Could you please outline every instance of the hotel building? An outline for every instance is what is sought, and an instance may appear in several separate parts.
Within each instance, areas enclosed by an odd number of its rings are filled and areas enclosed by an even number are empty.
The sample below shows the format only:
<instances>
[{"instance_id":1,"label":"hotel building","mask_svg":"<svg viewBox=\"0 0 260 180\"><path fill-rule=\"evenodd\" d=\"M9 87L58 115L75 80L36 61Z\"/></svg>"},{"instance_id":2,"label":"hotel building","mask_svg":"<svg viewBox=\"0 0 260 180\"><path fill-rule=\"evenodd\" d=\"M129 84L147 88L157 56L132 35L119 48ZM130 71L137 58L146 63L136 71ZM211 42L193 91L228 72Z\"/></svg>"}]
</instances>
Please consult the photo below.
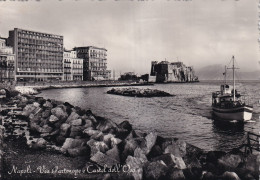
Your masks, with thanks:
<instances>
[{"instance_id":1,"label":"hotel building","mask_svg":"<svg viewBox=\"0 0 260 180\"><path fill-rule=\"evenodd\" d=\"M15 56L13 52L13 48L11 47L6 46L6 40L7 39L0 37L0 82L9 81L13 81L14 79L14 70Z\"/></svg>"},{"instance_id":2,"label":"hotel building","mask_svg":"<svg viewBox=\"0 0 260 180\"><path fill-rule=\"evenodd\" d=\"M88 46L84 47L75 47L74 50L77 51L77 57L79 58L83 58L83 79L84 81L91 80L105 80L110 79L111 75L111 71L109 70L107 70L107 50L104 48L100 48L92 46Z\"/></svg>"},{"instance_id":3,"label":"hotel building","mask_svg":"<svg viewBox=\"0 0 260 180\"><path fill-rule=\"evenodd\" d=\"M63 61L63 80L66 81L82 81L83 79L83 59L81 58L77 58L77 53L76 51L72 51L64 50Z\"/></svg>"},{"instance_id":4,"label":"hotel building","mask_svg":"<svg viewBox=\"0 0 260 180\"><path fill-rule=\"evenodd\" d=\"M20 81L34 81L62 80L63 74L63 36L44 33L26 30L16 28L9 32L9 36L7 40L7 44L13 47L16 58L15 65L15 80Z\"/></svg>"}]
</instances>

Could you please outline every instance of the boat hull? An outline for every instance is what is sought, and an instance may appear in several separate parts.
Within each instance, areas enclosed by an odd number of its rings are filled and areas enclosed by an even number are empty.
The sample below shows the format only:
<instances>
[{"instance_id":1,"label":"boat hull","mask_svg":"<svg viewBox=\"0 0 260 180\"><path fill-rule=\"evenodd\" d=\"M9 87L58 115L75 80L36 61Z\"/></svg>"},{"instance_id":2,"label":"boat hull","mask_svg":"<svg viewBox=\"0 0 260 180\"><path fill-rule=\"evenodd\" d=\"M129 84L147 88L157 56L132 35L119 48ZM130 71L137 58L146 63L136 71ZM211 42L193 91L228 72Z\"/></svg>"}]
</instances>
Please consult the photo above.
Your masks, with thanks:
<instances>
[{"instance_id":1,"label":"boat hull","mask_svg":"<svg viewBox=\"0 0 260 180\"><path fill-rule=\"evenodd\" d=\"M226 109L214 107L212 108L213 110L213 114L225 121L230 121L234 120L241 121L247 121L251 120L252 116L253 108L249 106L241 106L243 107L238 107L234 108Z\"/></svg>"}]
</instances>

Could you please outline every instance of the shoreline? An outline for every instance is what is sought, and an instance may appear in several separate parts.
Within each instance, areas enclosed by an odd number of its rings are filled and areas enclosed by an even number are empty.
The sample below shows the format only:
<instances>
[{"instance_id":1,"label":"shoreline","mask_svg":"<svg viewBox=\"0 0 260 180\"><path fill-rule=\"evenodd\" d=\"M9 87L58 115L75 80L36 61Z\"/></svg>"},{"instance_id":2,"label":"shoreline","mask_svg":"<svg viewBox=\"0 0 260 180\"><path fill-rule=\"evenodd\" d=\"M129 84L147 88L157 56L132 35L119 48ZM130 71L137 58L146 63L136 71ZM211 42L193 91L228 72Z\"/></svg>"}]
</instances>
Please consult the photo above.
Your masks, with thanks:
<instances>
[{"instance_id":1,"label":"shoreline","mask_svg":"<svg viewBox=\"0 0 260 180\"><path fill-rule=\"evenodd\" d=\"M255 156L248 156L246 161L243 163L243 155L238 151L227 152L219 151L205 151L179 139L161 137L155 132L143 132L133 129L131 124L127 120L117 124L110 120L94 114L90 111L75 107L69 103L52 100L48 100L38 97L22 94L9 98L0 111L3 116L2 121L6 129L5 133L10 133L6 136L16 137L15 140L9 139L11 143L22 138L30 148L24 148L18 160L12 160L17 156L11 152L19 150L14 147L10 147L12 143L8 145L6 155L4 156L5 172L15 165L19 168L24 168L24 160L31 161L31 167L35 168L41 165L34 160L38 156L43 153L42 159L55 159L51 163L47 161L44 164L47 168L54 165L59 158L64 158L65 163L61 166L73 168L68 159L72 159L74 166L77 164L77 158L85 165L81 170L87 167L95 167L92 171L99 171L101 167L106 167L104 172L97 172L96 175L106 177L110 179L156 179L162 178L167 179L197 179L201 178L205 180L212 178L212 177L225 179L228 177L239 177L243 179L248 176L253 177L259 176L255 168L252 172L252 164L257 163ZM71 174L60 174L57 176L53 174L36 173L28 175L33 179L40 177L57 179L61 178L72 177ZM123 172L121 166L120 171L113 173L106 170L112 168L118 163L123 166L129 166L134 172ZM19 173L15 173L11 176L5 173L6 177L27 178L26 173L21 177ZM83 179L90 178L88 174L81 173L77 179ZM48 148L58 153L44 153ZM29 125L22 126L18 126L17 121L21 120L20 124L27 123ZM82 162L82 158L87 159Z\"/></svg>"}]
</instances>

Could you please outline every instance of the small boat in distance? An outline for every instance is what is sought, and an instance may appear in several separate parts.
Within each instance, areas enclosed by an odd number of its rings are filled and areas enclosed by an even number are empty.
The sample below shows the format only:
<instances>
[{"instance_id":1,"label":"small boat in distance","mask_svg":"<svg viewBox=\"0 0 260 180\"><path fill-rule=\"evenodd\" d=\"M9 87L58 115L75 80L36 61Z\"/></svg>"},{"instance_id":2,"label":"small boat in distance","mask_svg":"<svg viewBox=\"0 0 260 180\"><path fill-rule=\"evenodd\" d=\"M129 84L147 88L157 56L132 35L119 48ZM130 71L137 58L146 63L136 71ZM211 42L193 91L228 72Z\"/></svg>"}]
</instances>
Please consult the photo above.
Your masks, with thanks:
<instances>
[{"instance_id":1,"label":"small boat in distance","mask_svg":"<svg viewBox=\"0 0 260 180\"><path fill-rule=\"evenodd\" d=\"M235 69L237 69L234 65L234 55L232 58L233 64L232 68L228 68L233 70L233 89L231 90L229 85L227 84L226 79L226 69L227 69L225 66L225 73L223 73L225 78L225 83L220 86L220 91L213 92L212 95L212 106L213 114L219 118L216 119L226 121L231 121L235 120L239 122L243 122L248 121L252 118L253 107L249 105L242 101L242 95L238 93L236 89L235 78Z\"/></svg>"}]
</instances>

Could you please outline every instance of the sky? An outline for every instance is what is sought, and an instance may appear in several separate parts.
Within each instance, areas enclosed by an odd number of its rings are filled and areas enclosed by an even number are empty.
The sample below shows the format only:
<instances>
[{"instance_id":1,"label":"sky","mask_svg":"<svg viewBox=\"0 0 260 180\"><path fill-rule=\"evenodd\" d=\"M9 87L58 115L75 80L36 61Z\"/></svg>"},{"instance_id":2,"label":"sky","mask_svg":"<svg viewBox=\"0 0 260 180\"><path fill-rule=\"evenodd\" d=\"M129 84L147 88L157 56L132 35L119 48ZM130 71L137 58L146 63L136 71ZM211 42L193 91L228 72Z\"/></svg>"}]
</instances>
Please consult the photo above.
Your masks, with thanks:
<instances>
[{"instance_id":1,"label":"sky","mask_svg":"<svg viewBox=\"0 0 260 180\"><path fill-rule=\"evenodd\" d=\"M115 70L116 74L127 72L134 72L138 74L150 73L151 61L159 61L166 60L171 62L176 61L181 61L188 66L192 66L197 69L216 64L228 64L233 54L241 71L253 71L260 70L260 50L258 40L260 36L258 26L259 19L258 15L259 7L258 9L259 0L59 0L30 0L22 2L6 0L7 1L0 1L0 36L4 37L8 37L8 31L14 29L15 27L25 29L61 35L64 35L64 45L67 50L77 46L95 46L107 48L108 69Z\"/></svg>"}]
</instances>

